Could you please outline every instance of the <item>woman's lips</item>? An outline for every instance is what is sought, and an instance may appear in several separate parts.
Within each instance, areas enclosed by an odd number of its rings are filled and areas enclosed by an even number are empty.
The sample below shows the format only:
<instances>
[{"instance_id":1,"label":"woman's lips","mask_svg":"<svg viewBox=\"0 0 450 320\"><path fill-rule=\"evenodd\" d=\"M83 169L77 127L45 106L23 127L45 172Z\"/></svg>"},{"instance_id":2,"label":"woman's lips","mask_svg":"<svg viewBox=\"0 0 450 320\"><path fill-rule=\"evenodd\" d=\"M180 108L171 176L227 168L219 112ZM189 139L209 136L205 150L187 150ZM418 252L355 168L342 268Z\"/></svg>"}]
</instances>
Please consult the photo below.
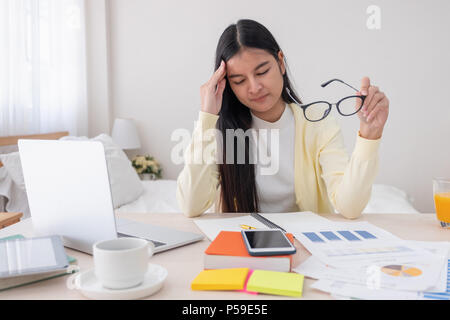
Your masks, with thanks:
<instances>
[{"instance_id":1,"label":"woman's lips","mask_svg":"<svg viewBox=\"0 0 450 320\"><path fill-rule=\"evenodd\" d=\"M251 101L258 102L263 102L268 95L268 94L265 95L259 98L255 99L251 99Z\"/></svg>"}]
</instances>

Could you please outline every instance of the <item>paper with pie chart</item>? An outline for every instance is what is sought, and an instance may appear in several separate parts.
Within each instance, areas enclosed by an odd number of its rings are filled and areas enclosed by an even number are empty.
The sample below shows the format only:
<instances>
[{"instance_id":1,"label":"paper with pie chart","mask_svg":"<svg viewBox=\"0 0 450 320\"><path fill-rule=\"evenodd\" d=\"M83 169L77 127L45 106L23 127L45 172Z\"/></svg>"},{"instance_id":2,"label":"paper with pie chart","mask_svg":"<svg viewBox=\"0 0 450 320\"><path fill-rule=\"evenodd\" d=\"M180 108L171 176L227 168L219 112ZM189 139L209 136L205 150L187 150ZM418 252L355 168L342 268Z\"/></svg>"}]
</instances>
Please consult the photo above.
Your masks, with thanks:
<instances>
[{"instance_id":1,"label":"paper with pie chart","mask_svg":"<svg viewBox=\"0 0 450 320\"><path fill-rule=\"evenodd\" d=\"M412 266L400 265L386 265L388 266L384 266L380 269L384 274L395 277L416 277L422 275L423 271L420 269Z\"/></svg>"},{"instance_id":2,"label":"paper with pie chart","mask_svg":"<svg viewBox=\"0 0 450 320\"><path fill-rule=\"evenodd\" d=\"M414 257L399 259L404 261L392 263L392 259L382 261L363 267L347 266L343 268L338 268L325 264L313 255L300 265L294 268L294 271L315 279L324 280L317 285L326 291L343 292L347 289L359 287L356 297L365 299L385 296L394 297L398 294L398 298L404 299L414 297L418 297L417 292L432 291L427 294L427 298L439 297L448 290L450 283L450 262L447 269L447 261L450 247L450 243L445 243L439 246L433 243L413 241L405 241L405 243L422 248L430 254L422 257ZM404 290L403 294L389 292L386 290ZM411 295L405 291L417 293Z\"/></svg>"}]
</instances>

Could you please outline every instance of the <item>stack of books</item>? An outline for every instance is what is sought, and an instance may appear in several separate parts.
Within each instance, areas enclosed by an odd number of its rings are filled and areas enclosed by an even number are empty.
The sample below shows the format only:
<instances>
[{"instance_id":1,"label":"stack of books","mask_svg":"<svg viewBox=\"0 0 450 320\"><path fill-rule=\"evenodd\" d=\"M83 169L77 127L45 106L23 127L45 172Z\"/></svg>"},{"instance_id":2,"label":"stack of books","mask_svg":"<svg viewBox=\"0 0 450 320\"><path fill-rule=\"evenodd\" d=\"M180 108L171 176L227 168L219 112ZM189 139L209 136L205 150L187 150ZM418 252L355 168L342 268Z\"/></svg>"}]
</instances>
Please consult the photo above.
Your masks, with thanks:
<instances>
[{"instance_id":1,"label":"stack of books","mask_svg":"<svg viewBox=\"0 0 450 320\"><path fill-rule=\"evenodd\" d=\"M205 251L204 260L204 269L215 269L238 268L246 268L258 270L267 270L285 272L290 272L292 264L292 255L260 256L251 256L248 252L245 246L244 241L240 232L230 231L221 231ZM293 241L293 234L286 234L292 243Z\"/></svg>"},{"instance_id":2,"label":"stack of books","mask_svg":"<svg viewBox=\"0 0 450 320\"><path fill-rule=\"evenodd\" d=\"M25 274L17 276L4 278L0 278L0 291L2 291L26 285L67 275L80 271L76 263L76 259L68 255L67 257L69 264L66 269L60 269L46 272L29 274ZM20 235L13 236L1 239L0 240L6 240L23 239L24 237Z\"/></svg>"},{"instance_id":3,"label":"stack of books","mask_svg":"<svg viewBox=\"0 0 450 320\"><path fill-rule=\"evenodd\" d=\"M262 256L252 256L248 253L242 236L240 232L232 231L221 231L204 252L204 268L191 283L191 290L232 290L255 294L261 293L279 295L298 297L302 295L303 282L304 276L299 274L290 272L292 265L292 255ZM293 244L294 238L292 234L286 234L289 239Z\"/></svg>"}]
</instances>

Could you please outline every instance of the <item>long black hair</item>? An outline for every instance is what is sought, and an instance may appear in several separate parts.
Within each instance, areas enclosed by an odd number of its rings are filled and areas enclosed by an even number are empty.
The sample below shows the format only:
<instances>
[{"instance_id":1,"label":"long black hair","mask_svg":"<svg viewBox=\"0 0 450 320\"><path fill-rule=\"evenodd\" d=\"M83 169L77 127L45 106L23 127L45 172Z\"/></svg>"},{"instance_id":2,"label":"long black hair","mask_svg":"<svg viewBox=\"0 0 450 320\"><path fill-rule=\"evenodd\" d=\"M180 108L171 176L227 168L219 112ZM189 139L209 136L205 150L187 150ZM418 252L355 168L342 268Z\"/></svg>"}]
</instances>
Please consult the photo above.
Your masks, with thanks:
<instances>
[{"instance_id":1,"label":"long black hair","mask_svg":"<svg viewBox=\"0 0 450 320\"><path fill-rule=\"evenodd\" d=\"M223 212L259 212L259 204L255 179L255 164L248 163L250 139L234 139L234 156L236 156L239 143L245 143L245 164L238 164L235 158L232 164L226 164L226 129L242 129L244 132L252 127L252 117L249 108L240 102L234 93L227 79L223 95L222 105L216 127L221 131L223 139L222 148L223 160L219 167L221 191L220 200ZM225 63L243 48L255 48L265 50L279 62L278 54L281 49L269 30L261 24L253 20L242 19L226 28L220 38L216 49L215 70L219 68L222 59ZM283 76L283 88L281 96L284 102L289 103L294 102L286 92L286 88L290 89L291 94L297 101L301 102L292 88L287 73L287 66L285 62L286 70Z\"/></svg>"}]
</instances>

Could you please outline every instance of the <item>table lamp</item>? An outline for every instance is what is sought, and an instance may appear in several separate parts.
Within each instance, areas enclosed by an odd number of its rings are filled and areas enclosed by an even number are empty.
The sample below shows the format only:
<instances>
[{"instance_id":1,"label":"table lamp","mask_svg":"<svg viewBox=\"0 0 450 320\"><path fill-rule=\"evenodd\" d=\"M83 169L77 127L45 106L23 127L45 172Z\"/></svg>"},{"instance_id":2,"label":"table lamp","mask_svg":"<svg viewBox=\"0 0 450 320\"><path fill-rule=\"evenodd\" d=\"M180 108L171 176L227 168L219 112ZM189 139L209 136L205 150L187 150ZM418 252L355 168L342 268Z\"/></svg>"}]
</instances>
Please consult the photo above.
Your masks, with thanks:
<instances>
[{"instance_id":1,"label":"table lamp","mask_svg":"<svg viewBox=\"0 0 450 320\"><path fill-rule=\"evenodd\" d=\"M141 145L135 122L131 119L116 118L114 123L112 133L112 137L113 141L117 144L124 150L138 149L141 148Z\"/></svg>"}]
</instances>

